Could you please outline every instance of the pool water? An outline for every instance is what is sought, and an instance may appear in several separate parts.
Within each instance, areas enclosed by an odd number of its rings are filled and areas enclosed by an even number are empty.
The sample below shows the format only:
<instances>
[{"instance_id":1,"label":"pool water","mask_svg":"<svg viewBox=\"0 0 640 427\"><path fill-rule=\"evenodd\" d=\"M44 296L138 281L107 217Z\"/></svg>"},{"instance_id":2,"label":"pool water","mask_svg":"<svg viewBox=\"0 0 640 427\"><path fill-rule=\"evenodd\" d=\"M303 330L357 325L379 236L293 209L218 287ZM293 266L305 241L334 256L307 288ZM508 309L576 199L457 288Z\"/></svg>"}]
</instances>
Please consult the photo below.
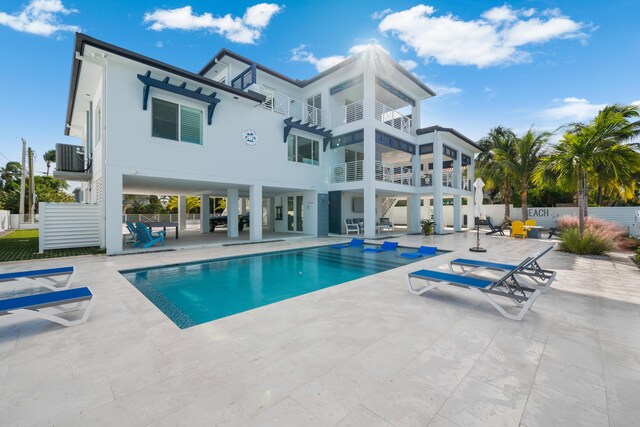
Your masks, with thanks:
<instances>
[{"instance_id":1,"label":"pool water","mask_svg":"<svg viewBox=\"0 0 640 427\"><path fill-rule=\"evenodd\" d=\"M141 292L180 328L185 328L217 319L325 288L408 264L417 260L398 256L403 252L412 252L416 249L400 248L396 251L376 253L365 253L359 248L334 249L326 246L214 260L141 270L131 270L120 273Z\"/></svg>"}]
</instances>

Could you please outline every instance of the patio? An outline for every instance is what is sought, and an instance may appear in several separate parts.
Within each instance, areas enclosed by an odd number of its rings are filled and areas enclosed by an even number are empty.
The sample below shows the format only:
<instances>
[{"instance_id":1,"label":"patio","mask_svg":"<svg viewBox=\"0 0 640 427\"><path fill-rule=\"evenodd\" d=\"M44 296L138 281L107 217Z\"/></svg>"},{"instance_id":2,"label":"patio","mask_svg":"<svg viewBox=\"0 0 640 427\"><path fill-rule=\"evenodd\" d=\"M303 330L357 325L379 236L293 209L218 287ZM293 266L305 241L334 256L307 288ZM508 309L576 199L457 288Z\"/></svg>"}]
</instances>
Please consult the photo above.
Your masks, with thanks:
<instances>
[{"instance_id":1,"label":"patio","mask_svg":"<svg viewBox=\"0 0 640 427\"><path fill-rule=\"evenodd\" d=\"M552 252L542 260L542 266L559 272L550 292L540 297L521 323L505 320L491 307L465 290L447 289L422 297L410 295L405 286L406 273L421 268L437 268L457 256L471 257L476 234L470 232L441 236L404 236L395 240L407 246L434 245L454 252L181 331L119 274L119 270L337 242L337 238L320 239L308 238L261 244L194 249L115 257L100 256L45 260L0 266L0 271L73 265L78 269L78 285L89 285L99 301L88 323L70 329L39 321L21 322L0 318L0 405L5 425L262 425L419 425L442 426L499 425L511 426L588 425L634 425L640 415L640 283L638 269L621 258L598 260ZM511 263L546 246L550 242L482 236L482 243L492 260Z\"/></svg>"}]
</instances>

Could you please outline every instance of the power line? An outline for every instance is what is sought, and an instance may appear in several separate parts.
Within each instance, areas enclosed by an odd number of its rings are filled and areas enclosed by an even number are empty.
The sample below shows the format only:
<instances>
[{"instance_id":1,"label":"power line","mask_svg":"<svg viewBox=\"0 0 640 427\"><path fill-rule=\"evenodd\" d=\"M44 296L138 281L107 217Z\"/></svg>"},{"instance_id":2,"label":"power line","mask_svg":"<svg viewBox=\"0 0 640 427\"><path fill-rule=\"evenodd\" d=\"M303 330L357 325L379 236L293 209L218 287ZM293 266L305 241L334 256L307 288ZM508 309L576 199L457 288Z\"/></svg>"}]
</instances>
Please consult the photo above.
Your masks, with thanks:
<instances>
[{"instance_id":1,"label":"power line","mask_svg":"<svg viewBox=\"0 0 640 427\"><path fill-rule=\"evenodd\" d=\"M7 161L11 161L10 159L1 152L0 151L0 155L6 159Z\"/></svg>"}]
</instances>

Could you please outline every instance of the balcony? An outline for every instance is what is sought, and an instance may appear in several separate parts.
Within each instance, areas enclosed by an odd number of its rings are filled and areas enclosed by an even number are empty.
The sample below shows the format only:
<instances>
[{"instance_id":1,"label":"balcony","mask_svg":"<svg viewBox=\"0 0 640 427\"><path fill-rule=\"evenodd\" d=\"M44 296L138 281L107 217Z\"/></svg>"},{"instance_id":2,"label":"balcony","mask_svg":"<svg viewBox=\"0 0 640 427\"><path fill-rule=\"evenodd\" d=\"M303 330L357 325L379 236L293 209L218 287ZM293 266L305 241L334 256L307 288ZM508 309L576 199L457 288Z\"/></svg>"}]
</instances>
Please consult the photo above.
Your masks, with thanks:
<instances>
[{"instance_id":1,"label":"balcony","mask_svg":"<svg viewBox=\"0 0 640 427\"><path fill-rule=\"evenodd\" d=\"M471 185L470 181L466 175L462 175L461 183L459 183L458 174L451 172L444 172L442 176L442 186L446 188L454 188L461 189L466 191L470 191ZM421 173L421 181L420 185L423 187L433 186L433 173L431 172Z\"/></svg>"},{"instance_id":2,"label":"balcony","mask_svg":"<svg viewBox=\"0 0 640 427\"><path fill-rule=\"evenodd\" d=\"M375 180L383 182L405 185L413 185L413 174L410 168L403 167L392 164L376 161L375 168ZM363 160L334 164L329 167L329 183L341 183L359 181L363 181Z\"/></svg>"},{"instance_id":3,"label":"balcony","mask_svg":"<svg viewBox=\"0 0 640 427\"><path fill-rule=\"evenodd\" d=\"M412 119L395 110L379 101L376 101L375 114L376 121L377 120L384 123L394 128L412 135Z\"/></svg>"},{"instance_id":4,"label":"balcony","mask_svg":"<svg viewBox=\"0 0 640 427\"><path fill-rule=\"evenodd\" d=\"M325 127L323 113L321 109L311 106L306 103L271 90L260 87L257 91L266 97L265 101L260 105L264 108L291 118L295 121L299 120L304 124L308 124L313 126L317 126L321 128Z\"/></svg>"},{"instance_id":5,"label":"balcony","mask_svg":"<svg viewBox=\"0 0 640 427\"><path fill-rule=\"evenodd\" d=\"M330 128L332 129L336 127L345 125L363 119L363 100L359 100L333 109L331 112L331 124Z\"/></svg>"}]
</instances>

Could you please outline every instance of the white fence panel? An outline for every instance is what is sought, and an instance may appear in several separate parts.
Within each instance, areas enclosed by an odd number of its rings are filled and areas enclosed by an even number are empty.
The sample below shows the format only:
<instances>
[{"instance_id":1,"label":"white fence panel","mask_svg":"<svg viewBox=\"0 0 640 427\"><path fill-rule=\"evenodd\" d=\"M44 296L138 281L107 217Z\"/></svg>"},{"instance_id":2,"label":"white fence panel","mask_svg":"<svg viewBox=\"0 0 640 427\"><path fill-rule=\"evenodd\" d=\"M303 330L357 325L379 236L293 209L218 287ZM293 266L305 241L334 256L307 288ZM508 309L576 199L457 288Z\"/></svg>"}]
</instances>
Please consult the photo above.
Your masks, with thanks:
<instances>
[{"instance_id":1,"label":"white fence panel","mask_svg":"<svg viewBox=\"0 0 640 427\"><path fill-rule=\"evenodd\" d=\"M640 207L588 207L588 216L597 217L608 221L612 221L627 227L633 227L635 220L635 214ZM537 224L546 227L554 227L559 216L569 215L578 216L578 207L536 207L528 209L528 218L536 220ZM504 216L504 205L485 205L487 216L491 217L493 223L500 223ZM520 207L510 207L511 220L520 220L522 216Z\"/></svg>"},{"instance_id":2,"label":"white fence panel","mask_svg":"<svg viewBox=\"0 0 640 427\"><path fill-rule=\"evenodd\" d=\"M62 203L39 203L40 218L39 249L42 254L43 250L68 248L101 246L100 234L101 236L100 205L96 204Z\"/></svg>"}]
</instances>

